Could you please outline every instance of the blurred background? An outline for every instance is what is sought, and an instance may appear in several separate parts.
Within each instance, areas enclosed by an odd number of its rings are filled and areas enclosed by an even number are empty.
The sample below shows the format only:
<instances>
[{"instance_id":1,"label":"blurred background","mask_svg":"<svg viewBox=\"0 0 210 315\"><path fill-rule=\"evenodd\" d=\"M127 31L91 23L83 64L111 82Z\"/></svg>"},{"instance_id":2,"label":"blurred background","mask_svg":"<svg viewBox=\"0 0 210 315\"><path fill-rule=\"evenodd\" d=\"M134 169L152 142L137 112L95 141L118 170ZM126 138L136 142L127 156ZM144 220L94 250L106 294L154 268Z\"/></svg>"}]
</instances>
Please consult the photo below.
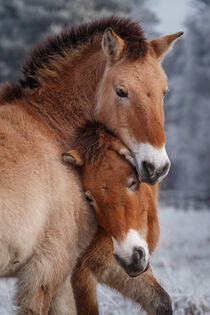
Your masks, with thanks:
<instances>
[{"instance_id":1,"label":"blurred background","mask_svg":"<svg viewBox=\"0 0 210 315\"><path fill-rule=\"evenodd\" d=\"M167 150L172 163L170 173L161 185L159 214L161 227L161 247L153 256L152 265L157 277L172 297L175 314L180 315L188 315L210 314L210 210L210 154L210 0L87 0L0 0L0 85L4 81L17 81L21 76L20 68L25 54L31 46L48 35L57 33L65 27L103 16L114 14L121 16L129 16L141 22L149 39L183 30L186 34L176 42L173 49L164 60L163 65L169 80L169 92L165 100L165 105L167 140ZM100 314L113 315L142 314L141 310L132 303L118 294L100 285L98 291L100 307ZM14 280L0 280L0 315L14 314L15 310L12 301L15 289Z\"/></svg>"}]
</instances>

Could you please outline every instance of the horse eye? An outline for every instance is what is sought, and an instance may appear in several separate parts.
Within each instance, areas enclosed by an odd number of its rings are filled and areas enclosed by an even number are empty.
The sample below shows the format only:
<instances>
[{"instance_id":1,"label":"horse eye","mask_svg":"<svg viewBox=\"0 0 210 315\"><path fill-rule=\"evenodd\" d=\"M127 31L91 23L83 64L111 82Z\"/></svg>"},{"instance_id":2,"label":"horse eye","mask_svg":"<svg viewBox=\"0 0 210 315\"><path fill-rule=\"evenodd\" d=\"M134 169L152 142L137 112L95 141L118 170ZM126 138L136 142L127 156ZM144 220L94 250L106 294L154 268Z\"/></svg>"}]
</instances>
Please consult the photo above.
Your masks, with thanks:
<instances>
[{"instance_id":1,"label":"horse eye","mask_svg":"<svg viewBox=\"0 0 210 315\"><path fill-rule=\"evenodd\" d=\"M135 191L138 187L138 181L136 180L132 180L128 187L129 189L130 190Z\"/></svg>"},{"instance_id":2,"label":"horse eye","mask_svg":"<svg viewBox=\"0 0 210 315\"><path fill-rule=\"evenodd\" d=\"M163 92L163 96L164 98L167 94L169 90L168 89Z\"/></svg>"},{"instance_id":3,"label":"horse eye","mask_svg":"<svg viewBox=\"0 0 210 315\"><path fill-rule=\"evenodd\" d=\"M124 90L121 88L116 88L115 91L117 96L121 98L127 98L128 96L128 92Z\"/></svg>"}]
</instances>

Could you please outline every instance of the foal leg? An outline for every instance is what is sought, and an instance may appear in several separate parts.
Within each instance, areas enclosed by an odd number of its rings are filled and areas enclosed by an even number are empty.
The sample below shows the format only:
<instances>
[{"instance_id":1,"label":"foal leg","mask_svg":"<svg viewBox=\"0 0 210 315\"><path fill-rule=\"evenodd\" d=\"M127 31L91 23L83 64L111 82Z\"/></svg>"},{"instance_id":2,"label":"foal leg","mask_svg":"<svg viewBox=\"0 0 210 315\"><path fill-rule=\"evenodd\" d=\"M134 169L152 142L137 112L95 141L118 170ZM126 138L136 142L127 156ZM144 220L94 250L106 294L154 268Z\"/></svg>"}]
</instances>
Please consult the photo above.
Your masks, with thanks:
<instances>
[{"instance_id":1,"label":"foal leg","mask_svg":"<svg viewBox=\"0 0 210 315\"><path fill-rule=\"evenodd\" d=\"M151 267L144 273L136 278L132 278L127 275L119 266L116 270L110 270L110 272L106 273L106 277L98 277L99 282L103 283L117 290L122 294L127 297L131 299L135 302L141 305L144 310L150 315L169 315L173 313L172 310L171 300L169 296L166 292L160 285L154 276Z\"/></svg>"},{"instance_id":2,"label":"foal leg","mask_svg":"<svg viewBox=\"0 0 210 315\"><path fill-rule=\"evenodd\" d=\"M104 232L99 227L99 229L95 237L95 239L83 255L78 261L76 266L72 274L72 286L74 294L77 310L77 315L99 315L99 311L97 299L97 274L107 269L108 262L107 261L108 254L110 250L110 241L104 243Z\"/></svg>"},{"instance_id":3,"label":"foal leg","mask_svg":"<svg viewBox=\"0 0 210 315\"><path fill-rule=\"evenodd\" d=\"M83 266L79 265L76 269L73 274L72 279L72 285L76 304L77 312L78 315L99 315L99 312L97 298L97 281L94 275L88 267L84 265Z\"/></svg>"},{"instance_id":4,"label":"foal leg","mask_svg":"<svg viewBox=\"0 0 210 315\"><path fill-rule=\"evenodd\" d=\"M131 299L138 304L146 311L148 315L171 315L172 313L171 299L166 292L160 285L155 278L151 270L151 269L138 277L134 278L130 278L123 270L110 270L107 267L106 274L106 278L101 277L100 270L96 276L88 267L81 270L77 269L72 280L74 281L73 287L77 309L77 313L80 315L98 315L99 313L96 290L97 290L97 282L95 277L98 276L98 281L109 286L118 291L123 295Z\"/></svg>"},{"instance_id":5,"label":"foal leg","mask_svg":"<svg viewBox=\"0 0 210 315\"><path fill-rule=\"evenodd\" d=\"M52 302L50 306L49 315L77 315L75 302L72 288L71 283L71 276L69 273L68 275L62 284L56 292L53 298Z\"/></svg>"},{"instance_id":6,"label":"foal leg","mask_svg":"<svg viewBox=\"0 0 210 315\"><path fill-rule=\"evenodd\" d=\"M129 277L115 261L112 254L112 244L108 239L104 238L102 232L98 234L98 235L94 244L92 244L77 264L72 277L72 283L77 309L78 315L98 315L99 313L97 299L97 282L103 283L118 291L125 296L131 299L135 302L141 305L144 310L150 315L168 315L172 314L171 300L167 293L160 285L154 276L151 267L143 274L135 278Z\"/></svg>"}]
</instances>

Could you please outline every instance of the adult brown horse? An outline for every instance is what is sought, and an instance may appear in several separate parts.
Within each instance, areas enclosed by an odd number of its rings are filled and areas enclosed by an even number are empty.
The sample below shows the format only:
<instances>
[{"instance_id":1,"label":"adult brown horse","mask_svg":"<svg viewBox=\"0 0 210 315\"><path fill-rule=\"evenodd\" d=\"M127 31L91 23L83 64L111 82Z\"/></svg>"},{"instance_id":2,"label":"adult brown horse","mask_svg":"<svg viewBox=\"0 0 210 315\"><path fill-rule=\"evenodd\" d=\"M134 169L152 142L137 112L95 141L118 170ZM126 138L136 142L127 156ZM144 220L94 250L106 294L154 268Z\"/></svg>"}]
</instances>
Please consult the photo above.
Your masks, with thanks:
<instances>
[{"instance_id":1,"label":"adult brown horse","mask_svg":"<svg viewBox=\"0 0 210 315\"><path fill-rule=\"evenodd\" d=\"M82 25L75 29L71 28L35 47L24 66L25 79L21 83L21 87L5 86L2 92L2 103L13 103L17 100L31 106L53 130L59 142L64 146L69 147L75 127L79 127L85 120L94 118L102 122L120 138L129 148L133 155L140 181L152 184L159 182L165 177L169 169L169 160L165 150L165 141L163 101L164 96L167 91L167 79L160 62L174 41L184 33L182 32L156 39L149 42L145 39L142 29L139 24L126 19L113 17L97 20L91 23Z\"/></svg>"},{"instance_id":2,"label":"adult brown horse","mask_svg":"<svg viewBox=\"0 0 210 315\"><path fill-rule=\"evenodd\" d=\"M66 209L72 214L85 206L82 200L81 183L72 169L70 182L69 173L61 164L59 158L61 153L69 149L75 130L87 120L97 119L102 122L120 138L131 149L140 180L153 184L165 176L169 167L169 162L164 148L165 142L163 103L163 96L167 89L166 77L160 65L160 61L174 40L183 33L167 36L148 42L144 37L141 27L128 19L111 17L70 29L48 40L34 48L24 67L25 77L18 86L7 84L1 89L0 104L0 150L1 154L0 201L0 244L1 248L0 269L1 276L20 271L20 287L22 291L19 297L19 303L23 309L40 313L40 297L43 297L45 314L49 306L50 297L64 279L68 268L72 269L76 258L75 248L78 244L73 235L80 236L76 224L78 218L69 226L64 214ZM69 237L69 243L65 248L54 243L55 235L59 235L60 242ZM71 248L73 254L64 268L59 262L67 255ZM59 222L59 229L55 231L55 222ZM47 264L49 273L42 272ZM66 233L62 232L63 223Z\"/></svg>"},{"instance_id":3,"label":"adult brown horse","mask_svg":"<svg viewBox=\"0 0 210 315\"><path fill-rule=\"evenodd\" d=\"M89 122L78 130L73 149L63 155L63 160L81 168L83 185L87 199L95 210L99 228L94 240L79 260L73 274L72 285L79 315L99 315L97 299L97 282L104 283L120 292L142 306L150 314L170 315L172 311L170 298L155 278L149 265L149 257L157 245L159 238L159 225L156 206L158 185L153 186L143 183L139 183L135 168L124 157L132 156L128 149L102 125L98 123Z\"/></svg>"}]
</instances>

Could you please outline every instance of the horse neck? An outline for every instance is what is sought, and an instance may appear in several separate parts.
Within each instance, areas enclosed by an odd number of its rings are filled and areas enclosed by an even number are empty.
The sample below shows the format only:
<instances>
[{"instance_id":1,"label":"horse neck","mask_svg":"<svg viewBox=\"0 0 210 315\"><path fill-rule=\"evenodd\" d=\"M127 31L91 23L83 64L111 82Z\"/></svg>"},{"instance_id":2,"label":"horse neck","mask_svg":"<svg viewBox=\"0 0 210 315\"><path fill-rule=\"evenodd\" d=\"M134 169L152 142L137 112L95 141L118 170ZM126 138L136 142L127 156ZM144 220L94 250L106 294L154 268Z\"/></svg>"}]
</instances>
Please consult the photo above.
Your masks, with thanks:
<instances>
[{"instance_id":1,"label":"horse neck","mask_svg":"<svg viewBox=\"0 0 210 315\"><path fill-rule=\"evenodd\" d=\"M67 60L53 76L49 78L45 77L42 81L40 92L34 94L32 104L42 116L55 133L57 139L61 144L63 149L69 149L73 141L76 129L84 125L87 120L94 121L94 109L95 109L98 85L103 75L105 67L105 59L101 47L97 51L93 52L91 50L83 52L80 56L68 63Z\"/></svg>"}]
</instances>

